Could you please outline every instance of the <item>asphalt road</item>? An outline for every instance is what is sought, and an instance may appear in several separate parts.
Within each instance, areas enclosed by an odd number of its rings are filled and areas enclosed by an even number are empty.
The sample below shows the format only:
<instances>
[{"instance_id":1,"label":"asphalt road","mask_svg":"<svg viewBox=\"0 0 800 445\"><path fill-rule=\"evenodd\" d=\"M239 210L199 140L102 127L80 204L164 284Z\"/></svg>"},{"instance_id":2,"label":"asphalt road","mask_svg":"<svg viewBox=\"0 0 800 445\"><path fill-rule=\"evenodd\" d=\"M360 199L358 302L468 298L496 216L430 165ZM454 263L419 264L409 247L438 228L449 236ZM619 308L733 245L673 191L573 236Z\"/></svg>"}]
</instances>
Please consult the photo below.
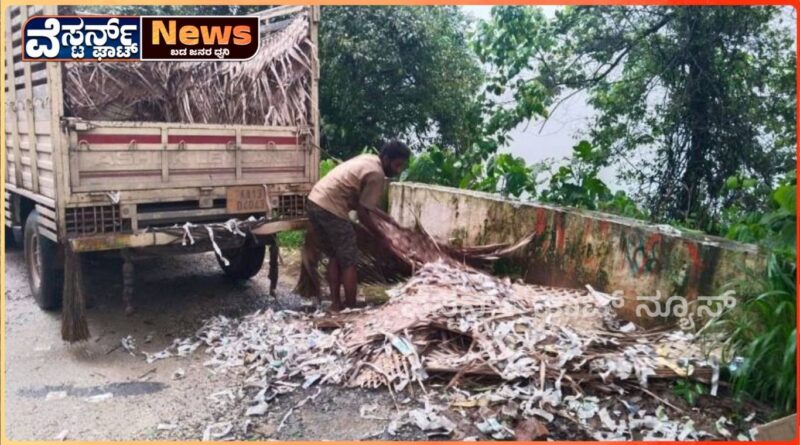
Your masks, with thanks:
<instances>
[{"instance_id":1,"label":"asphalt road","mask_svg":"<svg viewBox=\"0 0 800 445\"><path fill-rule=\"evenodd\" d=\"M97 258L89 261L84 272L87 288L95 302L88 313L92 338L87 342L70 345L60 339L60 312L50 313L39 310L29 292L22 250L7 248L6 253L5 286L6 410L6 430L9 438L16 440L50 440L64 436L68 440L93 440L200 439L206 426L215 422L219 414L209 407L208 395L231 388L233 383L229 376L211 374L202 364L207 358L201 349L188 357L174 357L149 364L140 356L131 355L120 346L122 337L133 336L140 351L157 352L171 344L173 339L191 336L206 318L219 314L237 316L265 307L296 309L304 302L289 292L296 280L296 254L283 252L284 264L278 289L278 298L269 297L266 267L249 283L237 285L225 281L213 256L206 254L154 259L136 263L135 314L125 316L121 299L121 264L118 260ZM315 402L293 413L280 432L276 428L289 408L306 396L302 391L279 400L265 416L253 420L254 438L295 439L343 439L380 438L387 422L360 418L359 409L363 404L392 405L388 393L324 387ZM176 381L172 375L179 367L185 371L186 377ZM110 399L95 401L91 396L113 393ZM158 424L173 424L175 429L159 429Z\"/></svg>"}]
</instances>

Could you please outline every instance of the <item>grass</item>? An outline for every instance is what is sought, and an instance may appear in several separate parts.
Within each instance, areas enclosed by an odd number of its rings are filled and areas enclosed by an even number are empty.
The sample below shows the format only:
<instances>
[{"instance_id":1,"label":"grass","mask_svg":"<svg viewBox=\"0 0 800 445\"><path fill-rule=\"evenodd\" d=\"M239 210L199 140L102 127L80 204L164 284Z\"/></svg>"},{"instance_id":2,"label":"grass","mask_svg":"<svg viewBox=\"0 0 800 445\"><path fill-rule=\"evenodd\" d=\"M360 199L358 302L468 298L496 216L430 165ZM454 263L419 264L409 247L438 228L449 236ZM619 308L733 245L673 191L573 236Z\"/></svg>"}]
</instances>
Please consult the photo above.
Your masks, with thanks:
<instances>
[{"instance_id":1,"label":"grass","mask_svg":"<svg viewBox=\"0 0 800 445\"><path fill-rule=\"evenodd\" d=\"M739 395L746 395L765 402L774 408L776 417L794 412L796 408L796 286L794 281L795 265L773 254L769 257L766 277L752 280L748 287L755 290L750 298L742 298L736 307L714 322L713 326L726 334L723 359L727 363L739 356L743 359L740 365L730 370L733 390Z\"/></svg>"},{"instance_id":2,"label":"grass","mask_svg":"<svg viewBox=\"0 0 800 445\"><path fill-rule=\"evenodd\" d=\"M296 249L301 247L303 243L305 234L305 230L293 230L281 232L277 234L278 245L283 248Z\"/></svg>"}]
</instances>

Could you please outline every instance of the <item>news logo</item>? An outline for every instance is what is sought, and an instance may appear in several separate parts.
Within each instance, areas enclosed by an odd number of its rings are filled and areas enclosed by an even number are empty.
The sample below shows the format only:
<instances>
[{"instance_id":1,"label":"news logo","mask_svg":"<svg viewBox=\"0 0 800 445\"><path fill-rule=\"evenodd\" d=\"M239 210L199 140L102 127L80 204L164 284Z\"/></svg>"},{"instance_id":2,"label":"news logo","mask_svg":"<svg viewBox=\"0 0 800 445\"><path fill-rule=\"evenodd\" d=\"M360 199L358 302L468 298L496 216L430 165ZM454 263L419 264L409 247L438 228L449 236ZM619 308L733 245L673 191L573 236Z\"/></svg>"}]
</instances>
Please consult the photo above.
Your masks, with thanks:
<instances>
[{"instance_id":1,"label":"news logo","mask_svg":"<svg viewBox=\"0 0 800 445\"><path fill-rule=\"evenodd\" d=\"M140 58L140 21L138 17L122 16L33 16L25 23L23 35L23 60L67 61L136 60Z\"/></svg>"},{"instance_id":2,"label":"news logo","mask_svg":"<svg viewBox=\"0 0 800 445\"><path fill-rule=\"evenodd\" d=\"M259 48L259 18L244 16L175 16L171 17L155 16L141 16L143 41L142 48L142 60L218 60L222 59L233 60L245 60L254 56Z\"/></svg>"},{"instance_id":3,"label":"news logo","mask_svg":"<svg viewBox=\"0 0 800 445\"><path fill-rule=\"evenodd\" d=\"M182 60L246 60L252 58L259 49L260 40L259 17L245 16L33 16L25 23L23 31L23 61L103 61Z\"/></svg>"}]
</instances>

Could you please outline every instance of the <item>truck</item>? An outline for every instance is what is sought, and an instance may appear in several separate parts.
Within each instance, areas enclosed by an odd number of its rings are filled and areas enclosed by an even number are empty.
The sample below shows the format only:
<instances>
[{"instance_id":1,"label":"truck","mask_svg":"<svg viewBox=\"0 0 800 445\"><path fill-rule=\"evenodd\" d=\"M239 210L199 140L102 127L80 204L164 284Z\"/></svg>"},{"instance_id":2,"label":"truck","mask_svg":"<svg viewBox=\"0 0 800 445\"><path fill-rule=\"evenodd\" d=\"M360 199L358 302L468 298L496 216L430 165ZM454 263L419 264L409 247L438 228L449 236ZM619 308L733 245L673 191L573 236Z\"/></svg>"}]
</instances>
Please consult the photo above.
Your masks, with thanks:
<instances>
[{"instance_id":1,"label":"truck","mask_svg":"<svg viewBox=\"0 0 800 445\"><path fill-rule=\"evenodd\" d=\"M270 36L299 18L308 22L302 27L310 42L301 56L310 62L305 75L302 124L205 123L84 118L67 107L68 69L63 62L23 61L23 25L32 16L65 14L62 6L13 6L5 9L4 50L5 138L4 218L7 242L22 242L32 295L41 309L52 310L61 307L64 287L64 264L69 252L84 253L100 252L123 257L123 296L127 313L133 311L133 260L141 257L215 251L224 274L236 280L250 279L261 269L269 246L271 289L274 293L277 276L277 232L305 227L306 196L319 176L318 60L317 55L319 8L307 6L275 7L258 12L263 50L269 49ZM112 62L79 62L93 65Z\"/></svg>"}]
</instances>

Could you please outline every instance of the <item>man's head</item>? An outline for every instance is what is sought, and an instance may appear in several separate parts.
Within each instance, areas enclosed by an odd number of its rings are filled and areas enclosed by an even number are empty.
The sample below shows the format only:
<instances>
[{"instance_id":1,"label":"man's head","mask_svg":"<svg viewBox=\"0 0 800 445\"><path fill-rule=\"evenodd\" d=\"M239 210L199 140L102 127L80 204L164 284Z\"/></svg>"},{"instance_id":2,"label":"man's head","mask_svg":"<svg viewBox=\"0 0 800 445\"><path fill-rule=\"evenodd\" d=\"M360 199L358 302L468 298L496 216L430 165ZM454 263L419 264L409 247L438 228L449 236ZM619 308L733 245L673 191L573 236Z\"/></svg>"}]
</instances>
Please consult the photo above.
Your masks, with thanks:
<instances>
[{"instance_id":1,"label":"man's head","mask_svg":"<svg viewBox=\"0 0 800 445\"><path fill-rule=\"evenodd\" d=\"M392 140L383 144L379 155L381 160L384 172L387 177L397 177L406 167L411 154L410 149L403 143L397 140Z\"/></svg>"}]
</instances>

